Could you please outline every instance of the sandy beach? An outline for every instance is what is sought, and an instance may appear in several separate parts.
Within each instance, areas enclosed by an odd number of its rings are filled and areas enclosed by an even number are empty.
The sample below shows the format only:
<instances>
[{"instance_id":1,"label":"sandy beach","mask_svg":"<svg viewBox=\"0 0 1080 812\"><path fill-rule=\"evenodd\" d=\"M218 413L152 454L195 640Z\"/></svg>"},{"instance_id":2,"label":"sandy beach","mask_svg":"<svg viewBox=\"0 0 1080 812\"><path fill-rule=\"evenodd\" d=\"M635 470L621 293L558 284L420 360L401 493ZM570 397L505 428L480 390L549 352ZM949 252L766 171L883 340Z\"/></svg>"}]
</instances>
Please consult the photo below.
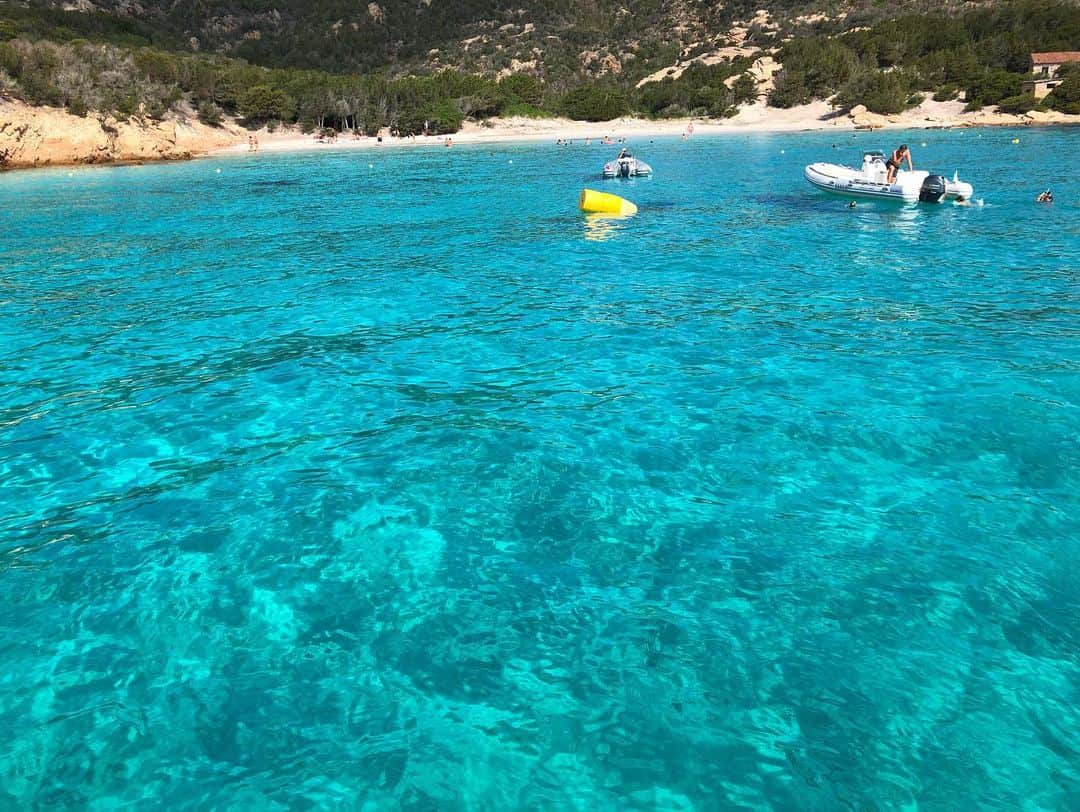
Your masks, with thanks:
<instances>
[{"instance_id":1,"label":"sandy beach","mask_svg":"<svg viewBox=\"0 0 1080 812\"><path fill-rule=\"evenodd\" d=\"M467 122L461 131L449 136L393 137L385 133L381 139L344 134L330 142L302 132L296 127L269 132L264 128L256 132L260 152L284 152L325 149L356 149L422 147L491 143L553 141L561 140L600 142L604 139L636 141L644 138L780 132L897 129L927 129L980 126L1021 126L1051 124L1080 124L1080 116L1067 116L1055 113L1033 113L1020 116L989 111L964 112L962 102L937 102L929 100L899 115L881 116L856 108L850 113L839 112L824 101L787 109L769 108L762 102L742 108L737 116L721 120L682 119L654 120L627 117L607 122L586 122L567 119L497 118L481 123ZM234 154L249 151L248 142L210 150L212 154Z\"/></svg>"},{"instance_id":2,"label":"sandy beach","mask_svg":"<svg viewBox=\"0 0 1080 812\"><path fill-rule=\"evenodd\" d=\"M329 149L383 149L493 143L567 140L597 143L641 140L650 137L686 137L775 132L823 131L1080 124L1080 116L1035 111L1019 116L988 110L964 113L962 102L926 102L899 115L882 116L858 108L842 113L823 101L788 109L769 108L763 101L741 108L737 116L720 120L683 119L651 120L628 117L596 123L566 119L496 118L481 122L467 122L462 130L450 136L393 137L386 132L380 138L342 134L330 143L294 127L249 131L232 119L215 128L200 123L191 112L170 114L164 121L136 120L121 122L98 113L79 118L59 108L35 107L12 101L0 102L0 167L9 168L115 163L129 161L179 160L211 155L244 154L251 149L249 138L257 138L260 153Z\"/></svg>"}]
</instances>

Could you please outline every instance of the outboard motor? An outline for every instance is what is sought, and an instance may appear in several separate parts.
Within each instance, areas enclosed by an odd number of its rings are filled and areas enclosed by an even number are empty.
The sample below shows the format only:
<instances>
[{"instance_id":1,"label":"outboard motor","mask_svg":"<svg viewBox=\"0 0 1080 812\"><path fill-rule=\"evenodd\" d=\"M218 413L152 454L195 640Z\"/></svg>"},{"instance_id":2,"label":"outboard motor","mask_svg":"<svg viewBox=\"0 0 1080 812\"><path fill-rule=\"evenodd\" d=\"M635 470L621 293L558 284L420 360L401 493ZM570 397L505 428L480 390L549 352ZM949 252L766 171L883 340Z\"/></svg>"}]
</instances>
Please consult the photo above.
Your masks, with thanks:
<instances>
[{"instance_id":1,"label":"outboard motor","mask_svg":"<svg viewBox=\"0 0 1080 812\"><path fill-rule=\"evenodd\" d=\"M618 176L624 178L628 178L630 175L630 161L624 160L619 162L618 172Z\"/></svg>"},{"instance_id":2,"label":"outboard motor","mask_svg":"<svg viewBox=\"0 0 1080 812\"><path fill-rule=\"evenodd\" d=\"M928 175L924 180L921 187L919 197L920 202L940 203L944 198L946 194L946 180L944 176L938 175Z\"/></svg>"}]
</instances>

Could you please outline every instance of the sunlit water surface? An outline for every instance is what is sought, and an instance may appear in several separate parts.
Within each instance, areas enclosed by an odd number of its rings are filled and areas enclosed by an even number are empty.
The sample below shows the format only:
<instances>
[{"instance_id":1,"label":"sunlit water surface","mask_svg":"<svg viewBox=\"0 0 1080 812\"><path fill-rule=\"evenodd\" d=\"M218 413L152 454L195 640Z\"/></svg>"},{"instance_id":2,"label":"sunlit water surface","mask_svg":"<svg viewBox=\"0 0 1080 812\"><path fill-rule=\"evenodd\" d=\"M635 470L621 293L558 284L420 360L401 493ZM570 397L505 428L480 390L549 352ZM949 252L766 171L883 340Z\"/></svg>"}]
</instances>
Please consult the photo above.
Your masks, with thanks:
<instances>
[{"instance_id":1,"label":"sunlit water surface","mask_svg":"<svg viewBox=\"0 0 1080 812\"><path fill-rule=\"evenodd\" d=\"M594 177L616 148L582 144L245 156L172 165L6 174L0 183L0 808L383 809L1080 809L1080 186L1074 173L1080 130L980 131L732 137L632 143L656 170L651 181L603 182ZM858 162L861 148L891 149L900 138L912 144L916 165L972 180L985 207L847 205L813 191L800 175L811 160ZM622 192L642 209L631 221L586 221L574 206L583 185ZM1037 207L1033 196L1050 185L1058 202Z\"/></svg>"}]
</instances>

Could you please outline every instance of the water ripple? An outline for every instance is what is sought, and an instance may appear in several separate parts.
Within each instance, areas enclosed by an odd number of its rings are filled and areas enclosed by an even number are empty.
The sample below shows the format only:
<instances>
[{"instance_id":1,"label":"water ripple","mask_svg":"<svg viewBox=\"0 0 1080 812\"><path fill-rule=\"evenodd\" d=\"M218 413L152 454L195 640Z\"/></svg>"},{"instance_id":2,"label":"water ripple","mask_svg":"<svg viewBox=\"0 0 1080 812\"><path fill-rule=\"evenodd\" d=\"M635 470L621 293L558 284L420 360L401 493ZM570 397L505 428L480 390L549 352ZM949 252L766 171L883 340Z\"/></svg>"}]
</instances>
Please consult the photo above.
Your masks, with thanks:
<instances>
[{"instance_id":1,"label":"water ripple","mask_svg":"<svg viewBox=\"0 0 1080 812\"><path fill-rule=\"evenodd\" d=\"M4 605L0 806L64 808L113 805L262 808L495 808L1071 808L1080 782L1080 601L1078 282L1080 186L1062 174L1035 228L1026 173L1076 149L1080 131L1032 131L1004 158L1009 131L924 133L919 164L969 168L985 208L847 206L805 187L800 167L831 150L833 134L655 141L646 149L658 175L649 183L611 184L640 205L637 218L593 223L573 211L578 190L608 156L598 147L528 146L244 157L161 166L12 174L0 178L7 218L0 244L0 580Z\"/></svg>"}]
</instances>

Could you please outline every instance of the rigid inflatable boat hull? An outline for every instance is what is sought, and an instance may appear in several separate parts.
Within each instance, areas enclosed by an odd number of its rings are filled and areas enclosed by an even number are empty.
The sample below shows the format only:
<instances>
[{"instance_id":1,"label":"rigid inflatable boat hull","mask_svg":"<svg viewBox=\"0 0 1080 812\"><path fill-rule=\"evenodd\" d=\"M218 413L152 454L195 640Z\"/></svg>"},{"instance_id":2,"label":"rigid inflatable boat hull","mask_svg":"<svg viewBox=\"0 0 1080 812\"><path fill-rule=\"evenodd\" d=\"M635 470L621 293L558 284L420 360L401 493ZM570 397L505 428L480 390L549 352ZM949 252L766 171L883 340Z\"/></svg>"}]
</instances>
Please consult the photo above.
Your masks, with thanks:
<instances>
[{"instance_id":1,"label":"rigid inflatable boat hull","mask_svg":"<svg viewBox=\"0 0 1080 812\"><path fill-rule=\"evenodd\" d=\"M910 203L918 202L925 185L932 176L925 171L898 172L894 183L890 184L882 180L879 172L861 171L834 164L816 162L805 167L804 176L808 182L817 188L829 193L847 197L865 198ZM943 178L944 194L935 201L960 197L970 198L973 193L973 186L954 177L951 181Z\"/></svg>"}]
</instances>

